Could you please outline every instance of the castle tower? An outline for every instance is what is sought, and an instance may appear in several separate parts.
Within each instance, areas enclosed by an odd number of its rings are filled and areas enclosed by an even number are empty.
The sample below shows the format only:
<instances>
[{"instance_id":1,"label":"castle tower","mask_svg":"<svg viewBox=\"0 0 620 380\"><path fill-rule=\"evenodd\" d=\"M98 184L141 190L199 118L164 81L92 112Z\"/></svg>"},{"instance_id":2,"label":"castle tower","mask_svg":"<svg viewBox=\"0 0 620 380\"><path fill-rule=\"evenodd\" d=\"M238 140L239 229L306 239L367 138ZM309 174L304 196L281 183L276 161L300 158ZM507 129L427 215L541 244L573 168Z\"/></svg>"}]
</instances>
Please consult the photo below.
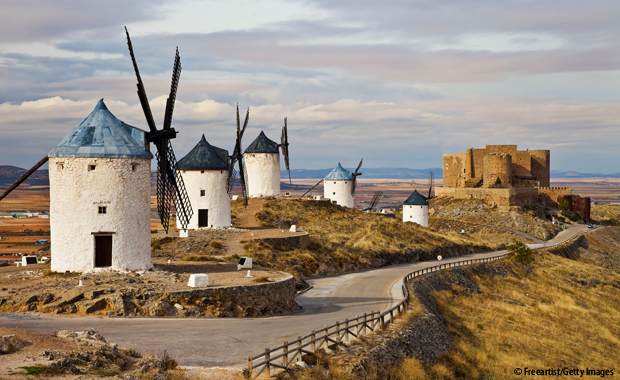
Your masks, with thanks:
<instances>
[{"instance_id":1,"label":"castle tower","mask_svg":"<svg viewBox=\"0 0 620 380\"><path fill-rule=\"evenodd\" d=\"M244 163L247 174L247 181L248 195L252 198L259 198L273 196L278 196L280 193L280 160L278 144L266 137L262 130L259 135L248 147L244 153Z\"/></svg>"},{"instance_id":2,"label":"castle tower","mask_svg":"<svg viewBox=\"0 0 620 380\"><path fill-rule=\"evenodd\" d=\"M51 270L57 272L81 272L97 268L107 268L134 271L151 269L150 197L151 153L146 150L145 133L118 120L100 100L94 110L56 147L49 154L51 251Z\"/></svg>"},{"instance_id":3,"label":"castle tower","mask_svg":"<svg viewBox=\"0 0 620 380\"><path fill-rule=\"evenodd\" d=\"M490 153L484 157L484 165L483 186L488 187L493 186L499 177L502 187L512 187L512 156L504 153Z\"/></svg>"},{"instance_id":4,"label":"castle tower","mask_svg":"<svg viewBox=\"0 0 620 380\"><path fill-rule=\"evenodd\" d=\"M324 179L324 197L330 199L332 202L345 207L354 208L354 197L352 193L353 179L353 173L343 168L339 162L338 166L331 171Z\"/></svg>"},{"instance_id":5,"label":"castle tower","mask_svg":"<svg viewBox=\"0 0 620 380\"><path fill-rule=\"evenodd\" d=\"M177 167L181 174L190 199L190 203L194 211L187 228L191 229L206 228L222 228L231 226L231 208L230 199L226 189L229 169L228 162L228 151L212 146L206 141L204 133L201 140L188 154L178 161ZM177 218L177 228L182 229L179 221Z\"/></svg>"},{"instance_id":6,"label":"castle tower","mask_svg":"<svg viewBox=\"0 0 620 380\"><path fill-rule=\"evenodd\" d=\"M416 190L408 197L403 204L403 222L413 222L425 227L429 226L428 225L428 203L427 199Z\"/></svg>"}]
</instances>

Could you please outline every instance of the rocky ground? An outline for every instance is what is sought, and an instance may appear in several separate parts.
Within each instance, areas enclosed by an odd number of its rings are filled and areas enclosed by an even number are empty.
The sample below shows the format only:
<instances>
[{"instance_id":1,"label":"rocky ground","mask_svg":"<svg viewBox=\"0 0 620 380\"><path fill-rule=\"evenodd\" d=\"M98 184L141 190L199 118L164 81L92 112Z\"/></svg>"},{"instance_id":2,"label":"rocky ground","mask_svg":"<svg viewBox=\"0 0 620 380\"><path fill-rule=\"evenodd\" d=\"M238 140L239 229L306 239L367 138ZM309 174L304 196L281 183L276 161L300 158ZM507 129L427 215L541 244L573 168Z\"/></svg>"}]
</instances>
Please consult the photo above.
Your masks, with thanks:
<instances>
[{"instance_id":1,"label":"rocky ground","mask_svg":"<svg viewBox=\"0 0 620 380\"><path fill-rule=\"evenodd\" d=\"M246 271L238 271L236 265L227 263L177 262L156 264L156 270L140 273L122 273L114 271L100 271L81 274L57 274L49 271L49 264L17 268L13 267L0 268L0 311L35 311L58 314L89 314L105 316L205 316L209 317L258 315L289 311L296 305L279 305L257 309L256 305L244 304L235 305L224 296L227 289L245 286L275 283L290 277L287 273L258 268L252 268L253 277L246 277ZM192 288L187 285L191 273L207 273L209 277L209 286L204 288ZM196 291L224 290L212 297L196 297ZM198 305L194 307L188 307L189 300L195 298ZM78 286L80 280L84 281L82 286Z\"/></svg>"},{"instance_id":2,"label":"rocky ground","mask_svg":"<svg viewBox=\"0 0 620 380\"><path fill-rule=\"evenodd\" d=\"M544 216L544 207L540 206L541 210L532 210L521 212L514 211L508 212L500 212L488 205L483 200L475 199L456 199L445 197L433 198L433 203L439 208L439 215L433 215L443 219L454 219L481 225L505 227L526 233L542 240L548 240L557 234L561 229L538 216Z\"/></svg>"},{"instance_id":3,"label":"rocky ground","mask_svg":"<svg viewBox=\"0 0 620 380\"><path fill-rule=\"evenodd\" d=\"M176 360L165 353L140 353L130 349L123 348L109 342L94 330L90 329L78 332L70 331L59 331L52 335L37 333L25 330L0 327L0 357L2 361L0 368L0 379L8 378L17 380L38 378L53 378L75 380L87 380L104 378L128 380L236 380L241 378L240 370L183 368L177 366ZM16 342L10 349L2 343L9 340Z\"/></svg>"}]
</instances>

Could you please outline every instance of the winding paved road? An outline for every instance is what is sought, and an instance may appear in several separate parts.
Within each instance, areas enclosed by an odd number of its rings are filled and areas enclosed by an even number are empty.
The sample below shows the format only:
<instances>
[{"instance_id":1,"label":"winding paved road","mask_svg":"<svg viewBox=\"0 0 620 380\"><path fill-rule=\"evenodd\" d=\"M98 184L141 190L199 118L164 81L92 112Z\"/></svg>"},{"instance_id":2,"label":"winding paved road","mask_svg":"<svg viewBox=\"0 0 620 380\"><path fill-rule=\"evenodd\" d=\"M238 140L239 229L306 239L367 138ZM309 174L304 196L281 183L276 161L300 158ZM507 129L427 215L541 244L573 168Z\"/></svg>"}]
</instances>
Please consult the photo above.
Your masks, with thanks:
<instances>
[{"instance_id":1,"label":"winding paved road","mask_svg":"<svg viewBox=\"0 0 620 380\"><path fill-rule=\"evenodd\" d=\"M80 330L91 327L104 335L108 341L143 352L159 352L165 350L174 357L179 358L180 364L186 366L225 367L244 367L247 356L263 352L266 347L276 347L286 340L295 340L298 335L305 335L326 325L372 311L383 311L402 299L400 284L403 276L411 272L436 265L437 261L425 261L308 280L314 288L298 296L298 302L304 308L300 312L274 317L236 319L232 318L208 319L121 318L67 317L44 317L13 313L0 315L0 325L47 333L65 329ZM551 245L564 242L586 227L578 225L568 227L545 245ZM455 262L475 258L486 258L500 255L506 251L496 251L444 259L443 263ZM533 248L541 248L546 244L529 244Z\"/></svg>"}]
</instances>

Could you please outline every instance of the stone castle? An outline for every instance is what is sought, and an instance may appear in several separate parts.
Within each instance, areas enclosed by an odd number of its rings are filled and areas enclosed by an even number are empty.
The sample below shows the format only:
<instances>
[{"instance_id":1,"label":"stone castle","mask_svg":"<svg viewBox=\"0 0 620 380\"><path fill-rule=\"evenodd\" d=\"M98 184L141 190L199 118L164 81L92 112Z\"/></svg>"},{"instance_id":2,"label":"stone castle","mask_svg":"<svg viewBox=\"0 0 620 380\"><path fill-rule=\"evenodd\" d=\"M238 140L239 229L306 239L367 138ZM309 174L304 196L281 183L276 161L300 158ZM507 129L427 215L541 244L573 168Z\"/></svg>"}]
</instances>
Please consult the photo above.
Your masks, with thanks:
<instances>
[{"instance_id":1,"label":"stone castle","mask_svg":"<svg viewBox=\"0 0 620 380\"><path fill-rule=\"evenodd\" d=\"M435 195L440 196L448 196L456 198L474 198L483 199L489 204L498 206L500 211L519 210L523 208L533 208L538 204L544 204L549 207L557 208L559 199L572 195L572 189L564 187L550 187L550 150L532 150L518 151L516 145L486 145L481 149L467 149L465 153L453 154L443 154L443 188L435 188Z\"/></svg>"}]
</instances>

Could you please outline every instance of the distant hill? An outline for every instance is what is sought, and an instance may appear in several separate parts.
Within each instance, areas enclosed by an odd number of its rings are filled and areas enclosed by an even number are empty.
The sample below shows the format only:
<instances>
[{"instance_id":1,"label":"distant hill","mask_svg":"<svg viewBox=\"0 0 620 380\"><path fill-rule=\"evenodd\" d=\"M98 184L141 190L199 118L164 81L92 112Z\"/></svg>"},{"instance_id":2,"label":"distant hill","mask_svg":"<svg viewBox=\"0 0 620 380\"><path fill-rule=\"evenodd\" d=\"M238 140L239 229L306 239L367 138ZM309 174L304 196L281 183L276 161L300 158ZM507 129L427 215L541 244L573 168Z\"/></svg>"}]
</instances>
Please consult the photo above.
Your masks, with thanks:
<instances>
[{"instance_id":1,"label":"distant hill","mask_svg":"<svg viewBox=\"0 0 620 380\"><path fill-rule=\"evenodd\" d=\"M366 168L362 167L360 171L363 175L359 178L384 179L410 179L414 178L419 179L426 179L429 175L429 171L433 171L435 178L440 179L442 178L443 173L441 168L420 169L398 168ZM298 179L317 178L315 179L323 178L329 174L333 168L329 168L327 169L318 169L314 170L304 169L295 169L291 170L291 178ZM286 170L281 171L281 178L288 178L288 174ZM355 167L346 169L354 172Z\"/></svg>"},{"instance_id":2,"label":"distant hill","mask_svg":"<svg viewBox=\"0 0 620 380\"><path fill-rule=\"evenodd\" d=\"M551 178L590 178L594 177L613 178L620 178L620 173L609 174L593 173L583 173L572 171L563 172L555 170L551 170Z\"/></svg>"},{"instance_id":3,"label":"distant hill","mask_svg":"<svg viewBox=\"0 0 620 380\"><path fill-rule=\"evenodd\" d=\"M19 179L28 169L19 168L19 167L4 165L0 165L0 186L4 187L9 186ZM48 170L38 170L32 174L24 183L35 186L48 186L49 184Z\"/></svg>"}]
</instances>

